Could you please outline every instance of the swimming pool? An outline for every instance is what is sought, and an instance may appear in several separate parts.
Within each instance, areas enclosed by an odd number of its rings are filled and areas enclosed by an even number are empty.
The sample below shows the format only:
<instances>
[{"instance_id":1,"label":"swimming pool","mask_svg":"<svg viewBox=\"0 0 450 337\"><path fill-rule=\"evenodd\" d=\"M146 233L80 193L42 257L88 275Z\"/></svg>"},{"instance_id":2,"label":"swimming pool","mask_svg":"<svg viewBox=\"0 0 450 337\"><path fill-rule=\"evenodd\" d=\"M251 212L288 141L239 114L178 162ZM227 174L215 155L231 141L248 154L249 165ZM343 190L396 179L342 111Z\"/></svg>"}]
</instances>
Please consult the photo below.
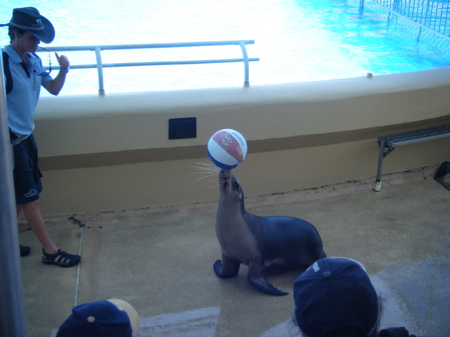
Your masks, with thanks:
<instances>
[{"instance_id":1,"label":"swimming pool","mask_svg":"<svg viewBox=\"0 0 450 337\"><path fill-rule=\"evenodd\" d=\"M450 53L434 48L423 41L418 47L414 37L405 33L388 33L386 20L366 7L363 18L358 17L358 0L339 1L335 0L257 0L198 0L192 1L174 0L130 1L126 2L115 0L108 1L92 0L88 2L77 2L63 0L56 2L38 1L31 3L56 25L57 36L51 46L156 43L251 39L256 43L247 48L250 57L258 57L262 60L250 63L250 82L252 86L273 83L308 81L364 76L368 71L378 74L387 74L431 69L450 65ZM243 64L233 64L111 68L105 70L105 88L107 93L152 90L173 90L210 87L243 86ZM235 45L230 47L112 52L102 53L103 61L110 63L119 62L209 58L240 57L240 50ZM97 72L93 69L72 71L62 94L96 94L98 89ZM13 8L31 5L28 1L17 0L0 4L0 22L8 22ZM66 53L73 64L94 63L94 53ZM3 46L9 42L5 28L0 42Z\"/></svg>"}]
</instances>

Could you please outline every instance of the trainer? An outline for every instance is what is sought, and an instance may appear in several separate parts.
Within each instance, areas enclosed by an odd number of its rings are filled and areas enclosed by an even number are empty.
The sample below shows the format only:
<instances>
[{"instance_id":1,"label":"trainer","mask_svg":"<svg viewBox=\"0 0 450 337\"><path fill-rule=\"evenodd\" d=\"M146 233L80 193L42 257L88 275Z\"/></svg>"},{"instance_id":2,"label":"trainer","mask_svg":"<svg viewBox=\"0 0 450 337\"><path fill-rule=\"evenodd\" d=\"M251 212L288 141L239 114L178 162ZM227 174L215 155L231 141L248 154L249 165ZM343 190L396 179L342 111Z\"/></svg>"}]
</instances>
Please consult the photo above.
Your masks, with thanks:
<instances>
[{"instance_id":1,"label":"trainer","mask_svg":"<svg viewBox=\"0 0 450 337\"><path fill-rule=\"evenodd\" d=\"M17 212L18 217L22 211L26 219L42 246L42 261L46 264L52 264L64 267L69 267L78 264L81 259L80 255L72 255L58 248L49 236L38 202L42 190L41 175L38 165L38 151L33 135L35 110L39 99L41 85L52 95L58 95L64 85L69 69L69 60L63 55L59 56L55 53L60 69L55 79L50 75L51 65L49 71L45 69L39 56L35 54L39 47L40 42L51 43L55 37L55 30L50 21L40 14L36 8L30 7L15 8L9 23L0 25L0 27L7 26L10 39L10 45L4 47L2 55L3 59L3 69L6 81L8 123L14 159L14 171L13 171ZM30 254L30 247L20 245L21 257Z\"/></svg>"}]
</instances>

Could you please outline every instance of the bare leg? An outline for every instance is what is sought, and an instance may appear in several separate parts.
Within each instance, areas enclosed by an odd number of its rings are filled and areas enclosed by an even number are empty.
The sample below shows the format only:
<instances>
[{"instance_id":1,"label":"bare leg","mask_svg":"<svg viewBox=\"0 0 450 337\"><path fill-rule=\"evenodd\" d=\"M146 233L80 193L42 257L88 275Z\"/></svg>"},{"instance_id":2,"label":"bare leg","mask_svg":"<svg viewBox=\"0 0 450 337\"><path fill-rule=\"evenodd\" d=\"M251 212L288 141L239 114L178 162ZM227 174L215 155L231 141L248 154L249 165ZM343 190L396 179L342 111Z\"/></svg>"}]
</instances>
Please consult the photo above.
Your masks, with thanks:
<instances>
[{"instance_id":1,"label":"bare leg","mask_svg":"<svg viewBox=\"0 0 450 337\"><path fill-rule=\"evenodd\" d=\"M25 217L31 228L41 243L43 248L45 252L49 254L53 254L57 252L57 246L53 242L50 237L47 231L43 217L42 217L38 202L38 200L25 204L17 205L17 216L23 210Z\"/></svg>"},{"instance_id":2,"label":"bare leg","mask_svg":"<svg viewBox=\"0 0 450 337\"><path fill-rule=\"evenodd\" d=\"M79 263L82 258L78 255L69 254L57 248L57 247L50 238L46 228L45 223L40 211L38 200L25 204L17 205L17 215L23 210L26 219L43 247L43 254L42 261L46 264L56 264L62 267L70 267Z\"/></svg>"}]
</instances>

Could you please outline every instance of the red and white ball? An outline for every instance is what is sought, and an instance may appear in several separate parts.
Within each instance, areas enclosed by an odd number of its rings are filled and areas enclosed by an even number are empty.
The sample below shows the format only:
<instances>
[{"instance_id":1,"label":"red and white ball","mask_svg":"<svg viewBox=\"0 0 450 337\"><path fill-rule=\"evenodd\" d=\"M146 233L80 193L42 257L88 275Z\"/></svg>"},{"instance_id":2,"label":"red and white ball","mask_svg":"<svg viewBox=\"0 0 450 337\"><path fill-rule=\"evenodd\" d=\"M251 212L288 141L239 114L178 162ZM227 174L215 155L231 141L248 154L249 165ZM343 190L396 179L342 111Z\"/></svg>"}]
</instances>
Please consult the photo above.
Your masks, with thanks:
<instances>
[{"instance_id":1,"label":"red and white ball","mask_svg":"<svg viewBox=\"0 0 450 337\"><path fill-rule=\"evenodd\" d=\"M220 168L225 169L233 169L242 163L246 158L248 150L246 139L238 131L231 129L223 129L214 133L209 140L207 145L208 155L213 163Z\"/></svg>"}]
</instances>

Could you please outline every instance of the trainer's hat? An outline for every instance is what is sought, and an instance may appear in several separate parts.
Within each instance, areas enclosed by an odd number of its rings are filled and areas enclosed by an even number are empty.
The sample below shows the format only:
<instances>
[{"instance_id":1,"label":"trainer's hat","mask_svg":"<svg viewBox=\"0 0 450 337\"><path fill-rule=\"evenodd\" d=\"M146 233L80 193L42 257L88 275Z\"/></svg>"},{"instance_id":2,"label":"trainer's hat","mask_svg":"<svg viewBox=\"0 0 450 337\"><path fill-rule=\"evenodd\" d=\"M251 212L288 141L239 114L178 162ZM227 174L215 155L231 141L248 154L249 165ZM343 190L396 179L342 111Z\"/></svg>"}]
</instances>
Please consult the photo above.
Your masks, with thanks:
<instances>
[{"instance_id":1,"label":"trainer's hat","mask_svg":"<svg viewBox=\"0 0 450 337\"><path fill-rule=\"evenodd\" d=\"M22 29L28 32L37 38L41 41L45 43L50 43L54 40L55 34L55 30L53 26L49 20L40 14L36 8L32 7L26 7L22 8L17 8L13 9L13 14L11 19L9 23L5 24L1 24L0 26L8 26Z\"/></svg>"}]
</instances>

